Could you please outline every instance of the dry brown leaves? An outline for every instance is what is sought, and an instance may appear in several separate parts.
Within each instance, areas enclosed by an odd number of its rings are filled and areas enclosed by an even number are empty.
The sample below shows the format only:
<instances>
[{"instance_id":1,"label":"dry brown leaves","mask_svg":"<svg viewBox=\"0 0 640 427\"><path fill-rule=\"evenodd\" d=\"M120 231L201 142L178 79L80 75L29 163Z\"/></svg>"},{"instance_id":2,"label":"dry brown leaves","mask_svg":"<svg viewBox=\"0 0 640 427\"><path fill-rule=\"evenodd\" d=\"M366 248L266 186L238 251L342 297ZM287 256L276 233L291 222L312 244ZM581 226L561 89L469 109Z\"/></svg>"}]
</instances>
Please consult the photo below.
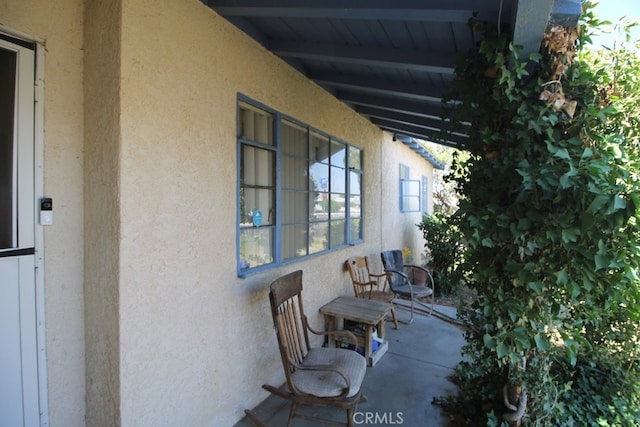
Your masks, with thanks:
<instances>
[{"instance_id":1,"label":"dry brown leaves","mask_svg":"<svg viewBox=\"0 0 640 427\"><path fill-rule=\"evenodd\" d=\"M544 101L556 111L562 109L569 117L573 117L578 103L574 100L567 100L562 89L562 79L571 65L573 64L577 51L577 41L579 37L578 29L572 28L568 28L560 26L553 26L545 34L543 40L543 44L553 56L552 71L551 80L542 85L544 88L541 93L539 99Z\"/></svg>"}]
</instances>

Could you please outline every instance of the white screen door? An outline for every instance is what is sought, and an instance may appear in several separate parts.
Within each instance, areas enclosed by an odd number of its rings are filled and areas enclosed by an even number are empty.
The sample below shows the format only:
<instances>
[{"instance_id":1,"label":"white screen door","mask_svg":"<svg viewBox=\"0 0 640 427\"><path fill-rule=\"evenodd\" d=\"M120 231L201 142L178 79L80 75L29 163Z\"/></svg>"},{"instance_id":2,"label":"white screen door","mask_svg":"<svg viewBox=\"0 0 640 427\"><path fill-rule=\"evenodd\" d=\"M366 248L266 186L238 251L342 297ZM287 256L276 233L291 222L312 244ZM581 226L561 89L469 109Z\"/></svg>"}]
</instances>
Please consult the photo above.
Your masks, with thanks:
<instances>
[{"instance_id":1,"label":"white screen door","mask_svg":"<svg viewBox=\"0 0 640 427\"><path fill-rule=\"evenodd\" d=\"M34 46L0 34L0 346L0 426L38 426L40 422L40 407L39 402L36 303L34 153Z\"/></svg>"}]
</instances>

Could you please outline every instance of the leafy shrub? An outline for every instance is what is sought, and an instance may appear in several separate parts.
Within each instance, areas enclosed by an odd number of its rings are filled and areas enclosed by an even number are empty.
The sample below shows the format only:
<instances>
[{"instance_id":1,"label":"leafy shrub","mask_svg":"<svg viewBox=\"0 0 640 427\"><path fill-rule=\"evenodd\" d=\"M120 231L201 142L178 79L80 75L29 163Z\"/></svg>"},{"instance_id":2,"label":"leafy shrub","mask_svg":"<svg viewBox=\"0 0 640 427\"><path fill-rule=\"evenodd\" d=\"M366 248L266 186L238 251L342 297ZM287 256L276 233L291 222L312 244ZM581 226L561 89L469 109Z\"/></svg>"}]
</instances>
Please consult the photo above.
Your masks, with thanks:
<instances>
[{"instance_id":1,"label":"leafy shrub","mask_svg":"<svg viewBox=\"0 0 640 427\"><path fill-rule=\"evenodd\" d=\"M460 265L464 251L462 236L458 228L451 219L442 213L436 213L432 215L425 215L422 222L416 226L422 231L425 241L425 253L428 266L432 272L436 286L436 292L440 295L450 295L455 292L460 282L461 278L456 270L457 266Z\"/></svg>"},{"instance_id":2,"label":"leafy shrub","mask_svg":"<svg viewBox=\"0 0 640 427\"><path fill-rule=\"evenodd\" d=\"M464 268L480 294L469 317L475 331L468 334L464 351L469 361L459 366L455 377L461 386L459 396L439 401L456 414L475 412L465 418L491 425L507 425L504 415L515 413L505 406L501 385L528 397L525 415L519 420L524 426L637 425L639 416L640 356L638 337L640 326L640 177L640 58L635 51L579 52L589 36L589 25L597 24L587 6L586 25L582 32L564 28L552 28L546 35L546 46L539 52L522 59L518 48L509 44L505 34L476 22L472 28L484 30L477 50L469 53L457 67L454 98L458 101L450 122L471 121L467 146L472 154L469 160L456 166L455 182L462 199L455 217L466 244Z\"/></svg>"},{"instance_id":3,"label":"leafy shrub","mask_svg":"<svg viewBox=\"0 0 640 427\"><path fill-rule=\"evenodd\" d=\"M559 359L554 368L554 374L558 375L558 380L570 385L565 392L560 395L558 402L558 409L562 416L557 420L555 425L562 426L581 426L592 425L618 427L636 427L640 421L640 385L637 381L639 376L637 363L632 366L626 366L625 361L603 357L587 360L579 358L575 366L568 365L565 359Z\"/></svg>"}]
</instances>

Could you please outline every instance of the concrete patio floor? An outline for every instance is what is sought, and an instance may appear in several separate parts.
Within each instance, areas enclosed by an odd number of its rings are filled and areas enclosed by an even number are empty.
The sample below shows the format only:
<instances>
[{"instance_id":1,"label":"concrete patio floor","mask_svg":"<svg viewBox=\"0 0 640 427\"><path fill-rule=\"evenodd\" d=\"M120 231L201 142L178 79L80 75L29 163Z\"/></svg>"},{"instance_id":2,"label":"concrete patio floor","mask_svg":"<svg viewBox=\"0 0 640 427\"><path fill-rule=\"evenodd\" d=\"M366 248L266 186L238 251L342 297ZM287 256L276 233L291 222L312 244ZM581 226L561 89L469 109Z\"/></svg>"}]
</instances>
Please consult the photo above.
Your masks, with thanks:
<instances>
[{"instance_id":1,"label":"concrete patio floor","mask_svg":"<svg viewBox=\"0 0 640 427\"><path fill-rule=\"evenodd\" d=\"M433 398L455 393L457 388L448 379L454 368L462 359L461 349L465 342L462 329L435 316L427 316L415 313L413 324L407 325L401 323L396 331L391 322L386 322L386 331L389 348L376 365L368 368L363 387L367 401L358 405L354 418L354 425L398 426L403 425L409 427L439 427L448 425L447 419L438 406L432 404ZM260 420L268 427L279 427L286 426L290 405L290 401L271 395L253 410ZM346 421L346 411L334 408L321 408L308 406L299 410L304 413L343 422ZM317 427L326 425L297 418L293 421L296 427ZM434 306L437 311L455 318L456 308L443 306ZM400 320L408 320L410 312L398 306L397 312ZM245 417L237 423L235 427L252 427L256 425Z\"/></svg>"}]
</instances>

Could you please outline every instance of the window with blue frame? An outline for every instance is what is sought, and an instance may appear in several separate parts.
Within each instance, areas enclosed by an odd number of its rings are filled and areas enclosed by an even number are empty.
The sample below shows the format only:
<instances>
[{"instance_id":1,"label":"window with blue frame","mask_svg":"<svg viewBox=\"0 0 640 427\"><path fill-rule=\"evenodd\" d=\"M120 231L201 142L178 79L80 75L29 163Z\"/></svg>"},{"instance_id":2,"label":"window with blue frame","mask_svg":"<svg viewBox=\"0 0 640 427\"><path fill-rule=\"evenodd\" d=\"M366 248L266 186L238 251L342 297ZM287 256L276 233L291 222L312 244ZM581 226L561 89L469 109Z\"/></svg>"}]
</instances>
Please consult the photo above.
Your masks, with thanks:
<instances>
[{"instance_id":1,"label":"window with blue frame","mask_svg":"<svg viewBox=\"0 0 640 427\"><path fill-rule=\"evenodd\" d=\"M238 101L238 150L239 154L238 221L238 271L240 275L362 241L363 237L362 220L362 150L348 144L263 106L243 98Z\"/></svg>"},{"instance_id":2,"label":"window with blue frame","mask_svg":"<svg viewBox=\"0 0 640 427\"><path fill-rule=\"evenodd\" d=\"M409 167L403 164L400 164L399 177L400 175L400 212L420 212L421 208L421 186L420 180L410 180L410 171Z\"/></svg>"}]
</instances>

